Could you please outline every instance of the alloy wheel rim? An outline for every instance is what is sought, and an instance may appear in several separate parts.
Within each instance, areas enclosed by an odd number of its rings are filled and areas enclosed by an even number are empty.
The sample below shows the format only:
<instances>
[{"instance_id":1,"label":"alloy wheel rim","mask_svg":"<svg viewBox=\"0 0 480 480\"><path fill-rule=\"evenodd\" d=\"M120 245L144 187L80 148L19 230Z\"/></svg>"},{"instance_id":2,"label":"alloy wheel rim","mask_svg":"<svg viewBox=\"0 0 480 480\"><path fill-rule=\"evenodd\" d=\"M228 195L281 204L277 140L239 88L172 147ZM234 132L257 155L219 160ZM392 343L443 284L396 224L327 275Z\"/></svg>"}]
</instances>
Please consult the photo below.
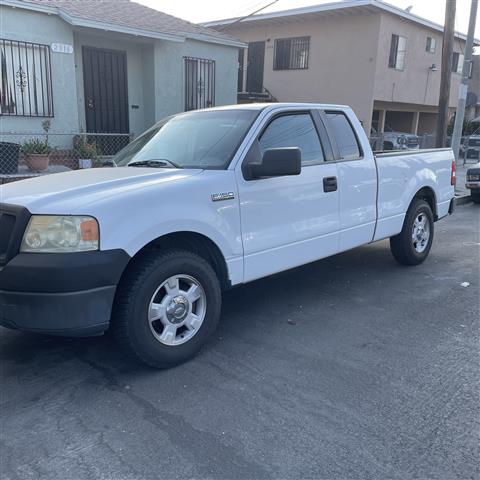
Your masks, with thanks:
<instances>
[{"instance_id":1,"label":"alloy wheel rim","mask_svg":"<svg viewBox=\"0 0 480 480\"><path fill-rule=\"evenodd\" d=\"M180 274L169 277L157 288L150 301L148 311L148 322L152 333L157 341L165 345L174 346L188 342L199 330L205 318L207 301L205 292L199 281L190 275Z\"/></svg>"},{"instance_id":2,"label":"alloy wheel rim","mask_svg":"<svg viewBox=\"0 0 480 480\"><path fill-rule=\"evenodd\" d=\"M427 247L429 242L430 236L430 224L427 215L424 213L420 213L416 216L412 230L412 241L414 249L418 253L423 253Z\"/></svg>"}]
</instances>

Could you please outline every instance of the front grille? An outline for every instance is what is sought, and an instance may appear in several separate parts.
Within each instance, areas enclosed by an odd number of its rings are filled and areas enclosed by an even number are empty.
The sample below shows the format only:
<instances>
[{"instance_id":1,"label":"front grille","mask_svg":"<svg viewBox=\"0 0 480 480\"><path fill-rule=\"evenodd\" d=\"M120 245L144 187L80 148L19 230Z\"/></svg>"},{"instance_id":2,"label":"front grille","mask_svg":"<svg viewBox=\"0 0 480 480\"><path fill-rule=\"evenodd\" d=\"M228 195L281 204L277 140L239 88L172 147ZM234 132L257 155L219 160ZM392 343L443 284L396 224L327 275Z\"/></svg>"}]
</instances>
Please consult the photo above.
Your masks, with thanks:
<instances>
[{"instance_id":1,"label":"front grille","mask_svg":"<svg viewBox=\"0 0 480 480\"><path fill-rule=\"evenodd\" d=\"M4 265L14 256L18 253L23 235L30 216L28 210L22 207L13 205L3 204L0 203L0 266Z\"/></svg>"},{"instance_id":2,"label":"front grille","mask_svg":"<svg viewBox=\"0 0 480 480\"><path fill-rule=\"evenodd\" d=\"M469 148L467 151L467 159L479 159L480 157L480 151L478 150Z\"/></svg>"},{"instance_id":3,"label":"front grille","mask_svg":"<svg viewBox=\"0 0 480 480\"><path fill-rule=\"evenodd\" d=\"M480 138L470 138L468 143L470 147L471 146L480 146Z\"/></svg>"},{"instance_id":4,"label":"front grille","mask_svg":"<svg viewBox=\"0 0 480 480\"><path fill-rule=\"evenodd\" d=\"M410 147L414 147L418 146L419 142L417 137L408 137L407 140L407 146Z\"/></svg>"},{"instance_id":5,"label":"front grille","mask_svg":"<svg viewBox=\"0 0 480 480\"><path fill-rule=\"evenodd\" d=\"M16 217L13 215L8 213L4 213L0 211L0 258L6 254L10 243L16 221Z\"/></svg>"}]
</instances>

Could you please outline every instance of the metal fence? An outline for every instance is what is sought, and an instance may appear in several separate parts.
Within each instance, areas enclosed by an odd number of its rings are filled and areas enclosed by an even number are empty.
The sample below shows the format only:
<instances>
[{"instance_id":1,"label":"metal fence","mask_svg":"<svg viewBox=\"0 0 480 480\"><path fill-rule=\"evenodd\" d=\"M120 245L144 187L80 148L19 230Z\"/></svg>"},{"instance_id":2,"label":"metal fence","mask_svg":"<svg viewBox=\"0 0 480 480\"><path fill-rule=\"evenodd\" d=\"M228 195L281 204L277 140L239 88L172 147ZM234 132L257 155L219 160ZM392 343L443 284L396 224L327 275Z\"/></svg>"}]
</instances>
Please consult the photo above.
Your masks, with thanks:
<instances>
[{"instance_id":1,"label":"metal fence","mask_svg":"<svg viewBox=\"0 0 480 480\"><path fill-rule=\"evenodd\" d=\"M404 150L434 148L435 146L435 134L421 135L417 135L409 134L403 135L387 133L380 133L370 135L370 145L375 152L394 150ZM397 142L400 138L401 143Z\"/></svg>"},{"instance_id":2,"label":"metal fence","mask_svg":"<svg viewBox=\"0 0 480 480\"><path fill-rule=\"evenodd\" d=\"M108 165L108 160L130 142L132 138L130 134L92 134L88 133L68 134L48 134L42 133L0 133L0 184L37 176L79 169L100 167Z\"/></svg>"},{"instance_id":3,"label":"metal fence","mask_svg":"<svg viewBox=\"0 0 480 480\"><path fill-rule=\"evenodd\" d=\"M370 144L374 152L379 152L397 150L428 149L435 148L436 134L428 134L415 136L413 135L405 135L406 139L415 137L417 141L413 141L410 144L406 141L400 144L394 142L395 138L400 137L401 135L386 133L381 134L374 134L370 136ZM480 159L480 139L477 137L467 137L462 137L462 141L460 146L459 157L458 161L464 164L471 163L477 163ZM451 138L449 135L446 140L446 147L451 146Z\"/></svg>"}]
</instances>

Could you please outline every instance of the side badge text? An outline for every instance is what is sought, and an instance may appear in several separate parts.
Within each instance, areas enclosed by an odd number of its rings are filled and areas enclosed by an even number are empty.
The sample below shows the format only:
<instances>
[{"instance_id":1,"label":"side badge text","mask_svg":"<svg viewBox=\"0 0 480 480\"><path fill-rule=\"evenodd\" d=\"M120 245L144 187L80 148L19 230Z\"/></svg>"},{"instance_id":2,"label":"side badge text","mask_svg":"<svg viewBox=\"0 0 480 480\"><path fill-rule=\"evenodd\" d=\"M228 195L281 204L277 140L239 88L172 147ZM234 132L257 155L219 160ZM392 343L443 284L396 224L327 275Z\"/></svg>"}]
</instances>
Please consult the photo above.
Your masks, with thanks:
<instances>
[{"instance_id":1,"label":"side badge text","mask_svg":"<svg viewBox=\"0 0 480 480\"><path fill-rule=\"evenodd\" d=\"M233 192L226 192L222 193L215 193L211 195L211 198L213 202L219 201L230 200L235 198L235 196Z\"/></svg>"}]
</instances>

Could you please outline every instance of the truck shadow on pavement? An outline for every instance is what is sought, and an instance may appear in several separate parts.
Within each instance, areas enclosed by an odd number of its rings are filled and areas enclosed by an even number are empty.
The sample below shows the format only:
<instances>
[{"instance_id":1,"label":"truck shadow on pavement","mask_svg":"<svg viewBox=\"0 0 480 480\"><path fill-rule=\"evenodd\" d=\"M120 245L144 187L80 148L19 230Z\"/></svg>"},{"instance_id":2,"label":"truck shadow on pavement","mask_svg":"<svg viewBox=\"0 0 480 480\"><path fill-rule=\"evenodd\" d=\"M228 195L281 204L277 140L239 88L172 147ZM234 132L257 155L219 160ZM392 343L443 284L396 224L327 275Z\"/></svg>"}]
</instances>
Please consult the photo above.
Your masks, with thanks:
<instances>
[{"instance_id":1,"label":"truck shadow on pavement","mask_svg":"<svg viewBox=\"0 0 480 480\"><path fill-rule=\"evenodd\" d=\"M237 336L248 342L260 343L267 337L282 336L285 328L290 328L305 321L329 321L338 306L346 307L341 299L341 292L348 288L350 301L360 299L366 289L370 290L406 271L405 267L398 266L391 257L387 242L381 242L350 251L232 289L224 294L222 315L219 328L194 362L200 360L212 350L228 351L234 346ZM78 361L97 369L106 369L117 374L148 374L157 371L139 364L120 351L109 332L101 337L79 338L55 337L7 330L2 328L0 332L0 356L5 369L21 370L34 368L40 371L53 367L72 368L74 372ZM349 306L356 309L358 304ZM427 268L421 265L419 269Z\"/></svg>"},{"instance_id":2,"label":"truck shadow on pavement","mask_svg":"<svg viewBox=\"0 0 480 480\"><path fill-rule=\"evenodd\" d=\"M261 345L265 341L271 342L274 337L281 344L285 335L294 335L295 325L307 324L316 329L328 328L328 324L335 321L337 315L353 315L355 309L368 306L370 296L383 286L404 280L411 268L397 265L389 253L388 242L384 241L353 250L232 289L224 294L222 315L218 329L197 358L193 360L199 362L213 351L225 352L242 357L242 349ZM117 375L133 375L158 373L158 371L139 364L127 356L120 350L109 332L100 337L80 338L57 337L13 331L0 328L0 357L6 370L14 369L17 374L24 369L38 369L39 374L50 367L72 368L72 372L77 370L75 363L79 361L95 369L108 371ZM434 262L434 250L425 264L416 267L416 276L423 272L427 275L429 263ZM189 363L175 368L188 368ZM239 337L242 341L238 347Z\"/></svg>"}]
</instances>

